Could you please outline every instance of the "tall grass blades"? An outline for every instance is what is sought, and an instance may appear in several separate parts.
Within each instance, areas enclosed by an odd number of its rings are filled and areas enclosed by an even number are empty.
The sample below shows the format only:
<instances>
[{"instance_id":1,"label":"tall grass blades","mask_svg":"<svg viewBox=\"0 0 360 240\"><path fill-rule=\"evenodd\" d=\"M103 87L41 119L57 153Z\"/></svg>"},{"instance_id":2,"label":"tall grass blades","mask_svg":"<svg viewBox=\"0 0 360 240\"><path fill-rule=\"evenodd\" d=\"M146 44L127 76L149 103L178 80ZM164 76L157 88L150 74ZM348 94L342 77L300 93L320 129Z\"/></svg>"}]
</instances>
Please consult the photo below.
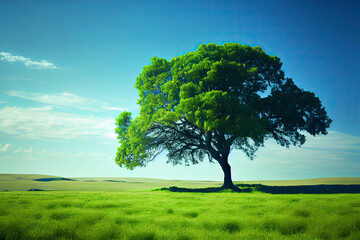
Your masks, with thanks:
<instances>
[{"instance_id":1,"label":"tall grass blades","mask_svg":"<svg viewBox=\"0 0 360 240\"><path fill-rule=\"evenodd\" d=\"M165 239L193 240L200 239L311 239L360 239L360 194L312 195L274 195L262 193L179 193L156 191L126 192L59 192L43 191L45 192L0 192L0 239L123 239Z\"/></svg>"}]
</instances>

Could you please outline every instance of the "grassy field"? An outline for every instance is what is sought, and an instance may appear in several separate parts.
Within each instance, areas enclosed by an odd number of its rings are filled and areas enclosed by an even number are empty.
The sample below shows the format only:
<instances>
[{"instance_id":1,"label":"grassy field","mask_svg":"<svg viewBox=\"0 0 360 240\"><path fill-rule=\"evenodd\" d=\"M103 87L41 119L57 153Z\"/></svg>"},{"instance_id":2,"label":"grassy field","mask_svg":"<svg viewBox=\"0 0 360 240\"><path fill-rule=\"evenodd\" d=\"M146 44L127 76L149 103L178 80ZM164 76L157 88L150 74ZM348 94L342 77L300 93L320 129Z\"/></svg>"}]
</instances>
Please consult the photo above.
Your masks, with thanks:
<instances>
[{"instance_id":1,"label":"grassy field","mask_svg":"<svg viewBox=\"0 0 360 240\"><path fill-rule=\"evenodd\" d=\"M205 181L168 180L145 178L72 178L68 178L75 181L65 180L56 181L62 177L57 176L43 175L19 174L0 174L0 191L25 191L34 188L55 191L128 191L145 191L158 188L175 186L180 187L194 188L217 187L221 186L223 182ZM235 184L244 183L248 184L259 183L266 185L273 186L311 185L324 184L360 184L360 177L349 177L347 178L320 178L312 179L296 180L260 181L244 181L234 182ZM37 179L45 179L54 180L52 181L33 181Z\"/></svg>"},{"instance_id":2,"label":"grassy field","mask_svg":"<svg viewBox=\"0 0 360 240\"><path fill-rule=\"evenodd\" d=\"M148 190L171 185L186 187L198 187L217 186L212 182L170 181L151 179L83 179L76 181L65 180L44 182L32 180L42 178L59 178L54 176L14 175L0 175L1 188L7 185L9 189L24 188L23 189L39 187L31 184L33 182L43 188L47 186L54 191L29 192L25 191L0 191L0 239L190 239L351 239L360 240L360 194L290 194L274 195L257 192L247 193L222 192L218 193L179 193ZM112 185L103 191L99 191L101 186L105 187ZM72 191L59 191L59 189L72 189ZM79 192L80 187L89 188ZM119 190L114 190L115 185Z\"/></svg>"}]
</instances>

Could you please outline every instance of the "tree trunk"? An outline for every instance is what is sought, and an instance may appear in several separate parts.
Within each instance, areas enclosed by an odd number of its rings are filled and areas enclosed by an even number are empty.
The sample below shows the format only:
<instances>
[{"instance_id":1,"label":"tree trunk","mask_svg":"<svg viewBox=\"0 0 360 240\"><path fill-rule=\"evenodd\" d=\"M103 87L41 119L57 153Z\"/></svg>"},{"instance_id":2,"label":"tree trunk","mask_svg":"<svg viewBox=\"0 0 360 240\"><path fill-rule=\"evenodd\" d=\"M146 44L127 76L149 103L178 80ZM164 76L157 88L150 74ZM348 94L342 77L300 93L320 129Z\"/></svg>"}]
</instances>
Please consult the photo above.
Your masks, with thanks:
<instances>
[{"instance_id":1,"label":"tree trunk","mask_svg":"<svg viewBox=\"0 0 360 240\"><path fill-rule=\"evenodd\" d=\"M231 168L229 164L227 159L222 160L224 161L219 161L221 167L224 173L224 182L222 188L225 189L234 189L236 188L233 183L232 181L231 174Z\"/></svg>"}]
</instances>

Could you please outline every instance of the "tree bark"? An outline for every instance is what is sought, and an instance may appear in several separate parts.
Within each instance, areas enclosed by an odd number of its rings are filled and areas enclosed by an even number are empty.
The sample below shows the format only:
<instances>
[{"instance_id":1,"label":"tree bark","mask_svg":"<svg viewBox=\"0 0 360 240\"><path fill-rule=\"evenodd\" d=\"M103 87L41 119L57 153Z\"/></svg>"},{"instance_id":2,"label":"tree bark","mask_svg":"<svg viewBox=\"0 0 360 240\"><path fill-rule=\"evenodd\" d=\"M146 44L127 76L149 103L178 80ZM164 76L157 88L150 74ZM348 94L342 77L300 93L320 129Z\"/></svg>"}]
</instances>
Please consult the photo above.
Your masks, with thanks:
<instances>
[{"instance_id":1,"label":"tree bark","mask_svg":"<svg viewBox=\"0 0 360 240\"><path fill-rule=\"evenodd\" d=\"M229 164L227 159L223 159L222 161L219 161L219 163L224 173L224 182L222 188L225 189L234 189L236 188L233 183L232 181L231 172L231 168Z\"/></svg>"},{"instance_id":2,"label":"tree bark","mask_svg":"<svg viewBox=\"0 0 360 240\"><path fill-rule=\"evenodd\" d=\"M206 147L210 154L213 159L217 160L217 161L220 165L224 173L224 182L222 187L220 188L225 189L231 189L235 191L240 191L238 190L240 189L233 185L231 174L231 168L228 162L228 157L230 153L230 147L234 139L230 141L225 139L226 138L222 135L218 135L218 138L213 145L215 145L216 149L213 148L212 143L213 137L211 133L207 133L209 134L206 134Z\"/></svg>"}]
</instances>

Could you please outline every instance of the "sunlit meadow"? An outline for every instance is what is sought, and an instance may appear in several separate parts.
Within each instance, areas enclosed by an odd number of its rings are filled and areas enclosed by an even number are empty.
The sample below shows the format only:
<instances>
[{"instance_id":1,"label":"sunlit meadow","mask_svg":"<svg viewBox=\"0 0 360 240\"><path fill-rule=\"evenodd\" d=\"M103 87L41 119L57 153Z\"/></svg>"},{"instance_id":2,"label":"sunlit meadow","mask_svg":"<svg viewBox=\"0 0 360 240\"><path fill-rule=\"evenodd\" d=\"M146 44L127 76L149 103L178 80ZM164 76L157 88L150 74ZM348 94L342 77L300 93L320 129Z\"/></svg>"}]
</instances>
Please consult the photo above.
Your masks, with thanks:
<instances>
[{"instance_id":1,"label":"sunlit meadow","mask_svg":"<svg viewBox=\"0 0 360 240\"><path fill-rule=\"evenodd\" d=\"M275 195L258 192L246 193L236 193L227 191L216 193L178 193L166 191L137 189L132 191L124 189L119 191L40 191L36 192L16 191L0 192L0 239L220 239L355 239L360 239L360 194L281 194Z\"/></svg>"}]
</instances>

